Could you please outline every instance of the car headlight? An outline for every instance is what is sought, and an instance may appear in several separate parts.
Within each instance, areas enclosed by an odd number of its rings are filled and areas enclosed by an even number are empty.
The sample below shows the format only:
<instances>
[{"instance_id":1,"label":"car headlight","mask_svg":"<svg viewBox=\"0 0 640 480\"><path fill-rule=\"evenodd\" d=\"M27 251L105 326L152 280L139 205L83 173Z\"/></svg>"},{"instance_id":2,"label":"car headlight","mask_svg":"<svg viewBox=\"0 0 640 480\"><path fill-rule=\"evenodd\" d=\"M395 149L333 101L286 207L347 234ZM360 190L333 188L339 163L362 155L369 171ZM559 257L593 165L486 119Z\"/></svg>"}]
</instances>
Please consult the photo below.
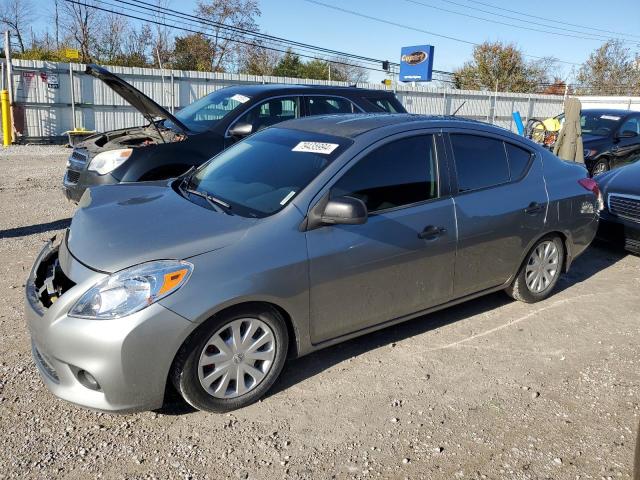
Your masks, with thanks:
<instances>
[{"instance_id":1,"label":"car headlight","mask_svg":"<svg viewBox=\"0 0 640 480\"><path fill-rule=\"evenodd\" d=\"M103 175L114 170L125 162L130 156L133 150L129 148L130 149L119 149L102 152L95 156L89 163L88 170L97 172L98 174Z\"/></svg>"},{"instance_id":2,"label":"car headlight","mask_svg":"<svg viewBox=\"0 0 640 480\"><path fill-rule=\"evenodd\" d=\"M69 311L69 316L90 319L103 320L120 318L134 313L143 309L176 291L187 282L193 270L193 264L184 261L170 260L160 260L142 264L117 272L102 280L88 290L82 296Z\"/></svg>"},{"instance_id":3,"label":"car headlight","mask_svg":"<svg viewBox=\"0 0 640 480\"><path fill-rule=\"evenodd\" d=\"M594 149L584 149L583 155L584 153L584 158L587 159L595 155L598 152Z\"/></svg>"}]
</instances>

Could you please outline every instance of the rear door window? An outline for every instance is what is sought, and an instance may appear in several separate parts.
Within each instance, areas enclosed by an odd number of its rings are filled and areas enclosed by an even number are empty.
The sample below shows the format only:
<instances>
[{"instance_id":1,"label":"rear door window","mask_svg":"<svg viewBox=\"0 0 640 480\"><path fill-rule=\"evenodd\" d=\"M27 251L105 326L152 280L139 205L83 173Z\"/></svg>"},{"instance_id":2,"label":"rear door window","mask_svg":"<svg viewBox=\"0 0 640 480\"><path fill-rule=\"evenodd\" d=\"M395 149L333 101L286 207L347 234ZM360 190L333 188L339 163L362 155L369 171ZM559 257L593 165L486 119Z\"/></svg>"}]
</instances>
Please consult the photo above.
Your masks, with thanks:
<instances>
[{"instance_id":1,"label":"rear door window","mask_svg":"<svg viewBox=\"0 0 640 480\"><path fill-rule=\"evenodd\" d=\"M352 113L360 111L356 108L355 108L352 102L344 98L328 96L311 96L306 98L309 115L339 114L344 113Z\"/></svg>"},{"instance_id":2,"label":"rear door window","mask_svg":"<svg viewBox=\"0 0 640 480\"><path fill-rule=\"evenodd\" d=\"M251 109L238 119L235 123L250 123L253 127L253 132L255 132L287 120L298 118L300 115L300 102L299 97L282 97L268 100Z\"/></svg>"},{"instance_id":3,"label":"rear door window","mask_svg":"<svg viewBox=\"0 0 640 480\"><path fill-rule=\"evenodd\" d=\"M332 189L330 197L349 196L362 200L370 212L374 212L425 201L438 197L436 155L432 135L422 135L393 141L380 147L369 154L348 170Z\"/></svg>"},{"instance_id":4,"label":"rear door window","mask_svg":"<svg viewBox=\"0 0 640 480\"><path fill-rule=\"evenodd\" d=\"M453 150L458 182L458 188L460 192L476 190L506 183L510 181L510 175L509 166L503 141L487 137L465 134L452 134L450 137Z\"/></svg>"},{"instance_id":5,"label":"rear door window","mask_svg":"<svg viewBox=\"0 0 640 480\"><path fill-rule=\"evenodd\" d=\"M381 110L390 113L399 113L401 112L392 101L386 98L376 98L370 97L365 99Z\"/></svg>"}]
</instances>

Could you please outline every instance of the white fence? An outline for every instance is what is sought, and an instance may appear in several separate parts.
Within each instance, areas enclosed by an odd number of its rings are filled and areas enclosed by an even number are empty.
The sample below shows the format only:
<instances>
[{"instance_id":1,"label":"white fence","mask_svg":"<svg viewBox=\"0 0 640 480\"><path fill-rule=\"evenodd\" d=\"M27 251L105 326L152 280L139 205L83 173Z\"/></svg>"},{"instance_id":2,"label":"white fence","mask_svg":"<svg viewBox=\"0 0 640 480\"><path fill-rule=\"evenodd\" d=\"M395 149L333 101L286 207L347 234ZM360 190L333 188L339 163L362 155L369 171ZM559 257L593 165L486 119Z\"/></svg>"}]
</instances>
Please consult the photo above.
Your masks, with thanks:
<instances>
[{"instance_id":1,"label":"white fence","mask_svg":"<svg viewBox=\"0 0 640 480\"><path fill-rule=\"evenodd\" d=\"M601 108L606 109L616 109L640 111L640 97L605 96L580 96L579 98L582 104L582 108L589 109Z\"/></svg>"},{"instance_id":2,"label":"white fence","mask_svg":"<svg viewBox=\"0 0 640 480\"><path fill-rule=\"evenodd\" d=\"M357 87L394 90L409 112L425 114L446 115L453 113L462 105L457 115L485 121L515 130L511 112L519 111L524 121L531 117L545 118L562 112L563 98L559 96L500 93L405 85L400 84L389 87L382 84L362 83ZM69 63L14 60L12 80L15 107L14 114L17 131L26 139L58 137L73 128ZM109 70L118 75L171 111L176 110L217 89L234 84L276 83L338 85L348 85L344 82L335 82L277 77L123 67L109 66ZM105 131L143 124L143 117L102 82L84 73L85 65L72 64L75 107L75 125L90 130Z\"/></svg>"}]
</instances>

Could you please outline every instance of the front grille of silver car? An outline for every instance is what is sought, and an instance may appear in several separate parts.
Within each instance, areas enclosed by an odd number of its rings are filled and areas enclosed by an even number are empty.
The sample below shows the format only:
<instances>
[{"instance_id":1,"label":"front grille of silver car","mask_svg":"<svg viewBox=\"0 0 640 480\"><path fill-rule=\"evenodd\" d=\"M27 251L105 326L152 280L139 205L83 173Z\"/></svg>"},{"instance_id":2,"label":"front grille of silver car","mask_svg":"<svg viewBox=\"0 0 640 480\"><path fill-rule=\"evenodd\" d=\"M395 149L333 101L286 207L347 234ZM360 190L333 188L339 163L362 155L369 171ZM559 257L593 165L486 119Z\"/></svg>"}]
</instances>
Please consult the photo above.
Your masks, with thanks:
<instances>
[{"instance_id":1,"label":"front grille of silver car","mask_svg":"<svg viewBox=\"0 0 640 480\"><path fill-rule=\"evenodd\" d=\"M35 294L43 307L47 309L61 296L76 284L67 277L60 266L58 259L58 250L53 250L51 254L45 257L41 260L40 264L36 266L33 284L35 290Z\"/></svg>"},{"instance_id":2,"label":"front grille of silver car","mask_svg":"<svg viewBox=\"0 0 640 480\"><path fill-rule=\"evenodd\" d=\"M51 365L46 356L39 351L35 344L32 344L33 357L36 361L37 365L40 369L42 371L55 382L59 382L59 377L55 369Z\"/></svg>"},{"instance_id":3,"label":"front grille of silver car","mask_svg":"<svg viewBox=\"0 0 640 480\"><path fill-rule=\"evenodd\" d=\"M640 222L640 197L629 195L615 194L611 194L608 201L610 213L619 217L636 222Z\"/></svg>"}]
</instances>

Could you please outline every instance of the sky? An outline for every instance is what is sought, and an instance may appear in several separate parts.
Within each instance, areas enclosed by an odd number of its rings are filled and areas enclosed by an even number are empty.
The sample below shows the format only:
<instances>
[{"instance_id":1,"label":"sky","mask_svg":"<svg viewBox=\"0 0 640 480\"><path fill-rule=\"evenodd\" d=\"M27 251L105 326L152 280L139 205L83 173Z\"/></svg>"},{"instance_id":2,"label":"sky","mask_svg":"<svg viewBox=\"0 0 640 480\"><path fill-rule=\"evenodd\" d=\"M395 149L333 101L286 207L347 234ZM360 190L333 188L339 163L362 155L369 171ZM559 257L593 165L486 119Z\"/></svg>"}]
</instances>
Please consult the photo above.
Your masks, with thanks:
<instances>
[{"instance_id":1,"label":"sky","mask_svg":"<svg viewBox=\"0 0 640 480\"><path fill-rule=\"evenodd\" d=\"M557 75L562 78L572 80L579 67L571 64L580 64L610 36L624 39L631 50L640 51L640 0L614 0L607 2L588 0L563 0L535 2L518 2L500 0L259 0L262 15L257 21L264 32L289 39L355 54L399 62L401 46L428 44L435 45L434 69L452 71L471 58L473 45L452 39L475 43L498 40L515 43L529 58L551 56L567 62L559 64ZM550 30L547 25L561 27L566 35L585 36L569 30L601 35L602 39L575 38L526 29ZM169 0L169 8L191 13L197 0ZM313 1L356 12L361 15L383 19L386 23L326 7ZM51 0L34 0L39 11L50 10ZM587 27L563 25L538 18L531 15ZM384 77L382 73L371 71L370 80L377 81ZM504 23L508 25L483 21L469 15ZM519 23L504 16L522 19ZM39 22L42 26L46 20L43 16ZM523 12L524 16L513 12Z\"/></svg>"}]
</instances>

